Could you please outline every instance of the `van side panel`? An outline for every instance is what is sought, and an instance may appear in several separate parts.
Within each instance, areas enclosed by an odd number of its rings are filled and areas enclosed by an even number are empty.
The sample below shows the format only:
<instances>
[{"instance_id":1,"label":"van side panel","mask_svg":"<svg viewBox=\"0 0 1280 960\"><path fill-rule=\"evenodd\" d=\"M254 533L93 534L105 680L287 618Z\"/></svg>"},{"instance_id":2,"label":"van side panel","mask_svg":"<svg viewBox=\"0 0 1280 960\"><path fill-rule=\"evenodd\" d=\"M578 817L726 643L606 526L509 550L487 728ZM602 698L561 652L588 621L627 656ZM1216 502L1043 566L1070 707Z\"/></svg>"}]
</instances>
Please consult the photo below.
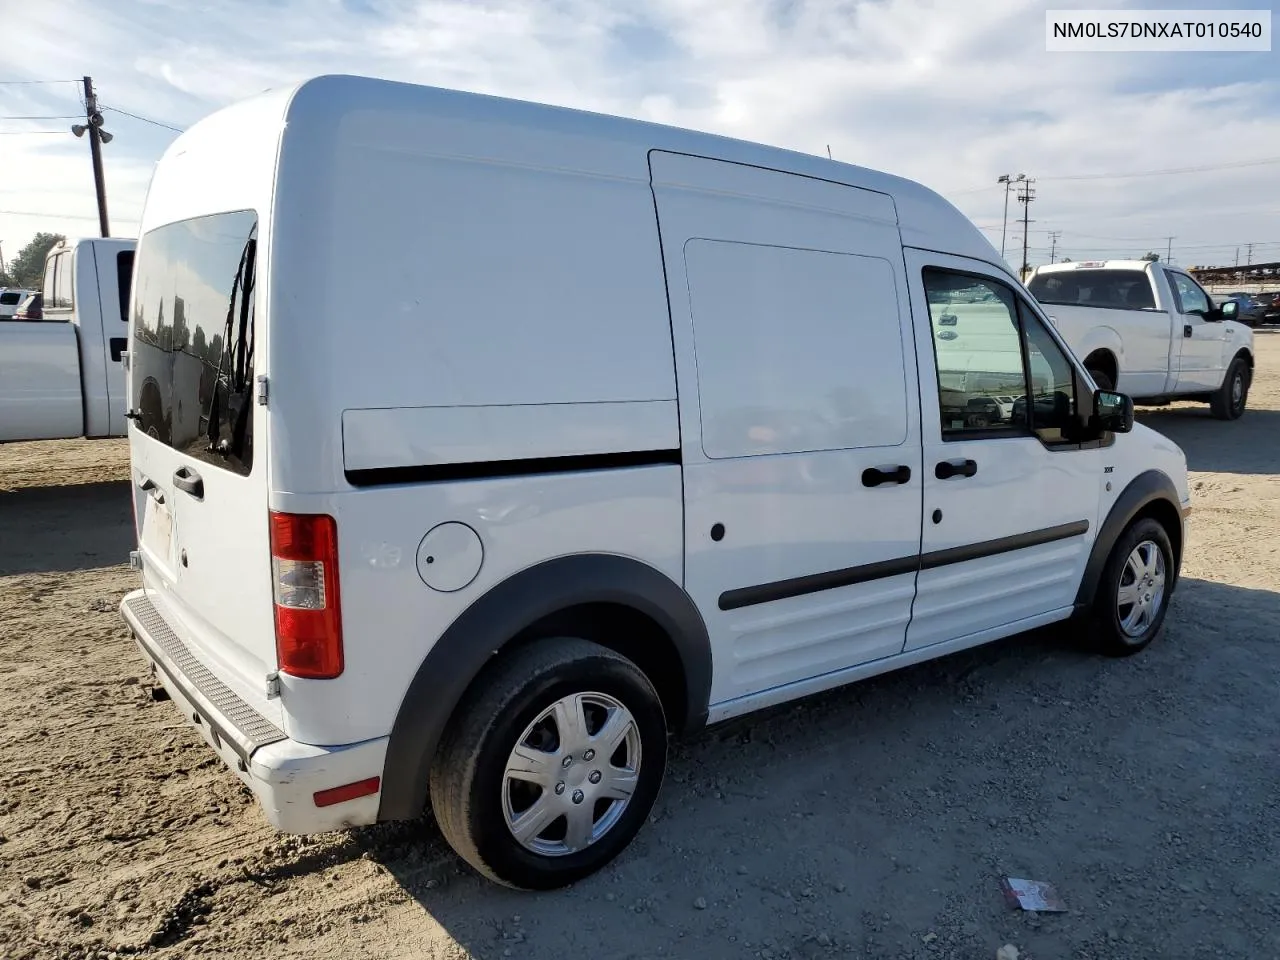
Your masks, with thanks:
<instances>
[{"instance_id":1,"label":"van side panel","mask_svg":"<svg viewBox=\"0 0 1280 960\"><path fill-rule=\"evenodd\" d=\"M376 486L328 497L275 494L278 508L295 512L330 512L338 516L340 569L346 669L336 680L313 681L281 676L291 738L313 744L347 743L389 734L417 670L447 627L494 588L516 574L552 558L601 553L633 558L679 585L682 579L683 547L680 466L666 465L437 483ZM443 524L455 524L448 538L428 539ZM451 678L441 678L441 690L452 686Z\"/></svg>"},{"instance_id":2,"label":"van side panel","mask_svg":"<svg viewBox=\"0 0 1280 960\"><path fill-rule=\"evenodd\" d=\"M273 351L296 359L273 370L273 473L282 491L317 492L344 488L341 425L347 410L407 410L673 401L676 391L661 265L643 154L634 150L627 175L608 142L574 141L551 130L437 115L406 93L371 108L303 88L291 104L282 150L277 194L276 293L271 312ZM426 414L380 415L399 423L401 441ZM350 441L374 458L365 432ZM343 113L339 137L330 131L335 108ZM617 176L587 172L592 166L615 168ZM424 447L419 455L427 465L435 454ZM668 432L677 429L672 408Z\"/></svg>"},{"instance_id":3,"label":"van side panel","mask_svg":"<svg viewBox=\"0 0 1280 960\"><path fill-rule=\"evenodd\" d=\"M711 705L902 652L911 611L920 541L921 453L915 359L910 312L893 200L885 194L745 165L655 151L650 159L666 266L680 382L686 509L686 587L707 622L715 665ZM882 470L902 480L867 485L865 472Z\"/></svg>"}]
</instances>

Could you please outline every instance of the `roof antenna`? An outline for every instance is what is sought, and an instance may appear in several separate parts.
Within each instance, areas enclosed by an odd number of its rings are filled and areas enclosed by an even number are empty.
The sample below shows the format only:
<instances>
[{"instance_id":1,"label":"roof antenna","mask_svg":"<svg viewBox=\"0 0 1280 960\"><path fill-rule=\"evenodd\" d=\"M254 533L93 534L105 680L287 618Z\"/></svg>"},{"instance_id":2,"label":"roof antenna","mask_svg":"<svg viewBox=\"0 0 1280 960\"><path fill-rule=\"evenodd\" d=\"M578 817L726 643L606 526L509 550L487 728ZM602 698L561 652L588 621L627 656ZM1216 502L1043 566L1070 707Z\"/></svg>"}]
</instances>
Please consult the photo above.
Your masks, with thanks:
<instances>
[{"instance_id":1,"label":"roof antenna","mask_svg":"<svg viewBox=\"0 0 1280 960\"><path fill-rule=\"evenodd\" d=\"M830 146L828 143L827 148L828 158L833 160Z\"/></svg>"}]
</instances>

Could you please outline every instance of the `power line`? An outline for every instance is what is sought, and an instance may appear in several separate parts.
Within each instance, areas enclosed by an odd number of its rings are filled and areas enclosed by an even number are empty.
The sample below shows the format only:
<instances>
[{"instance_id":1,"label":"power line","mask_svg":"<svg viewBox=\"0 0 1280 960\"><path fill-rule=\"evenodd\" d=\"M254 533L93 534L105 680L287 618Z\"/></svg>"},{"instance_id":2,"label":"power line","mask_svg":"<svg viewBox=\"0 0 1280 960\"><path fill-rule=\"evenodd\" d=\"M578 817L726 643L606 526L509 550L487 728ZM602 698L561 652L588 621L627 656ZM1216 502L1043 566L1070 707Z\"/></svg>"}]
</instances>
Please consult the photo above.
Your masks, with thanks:
<instances>
[{"instance_id":1,"label":"power line","mask_svg":"<svg viewBox=\"0 0 1280 960\"><path fill-rule=\"evenodd\" d=\"M51 134L62 135L68 131L62 130L29 130L27 131L0 131L0 135L44 135Z\"/></svg>"},{"instance_id":2,"label":"power line","mask_svg":"<svg viewBox=\"0 0 1280 960\"><path fill-rule=\"evenodd\" d=\"M81 81L75 80L46 80L35 79L31 80L0 80L0 85L33 85L48 84L71 83L78 83Z\"/></svg>"},{"instance_id":3,"label":"power line","mask_svg":"<svg viewBox=\"0 0 1280 960\"><path fill-rule=\"evenodd\" d=\"M103 105L101 109L121 114L134 119L168 129L177 132L183 132L183 128L167 123L129 112L116 107Z\"/></svg>"},{"instance_id":4,"label":"power line","mask_svg":"<svg viewBox=\"0 0 1280 960\"><path fill-rule=\"evenodd\" d=\"M44 115L40 116L0 116L0 120L17 121L58 120L66 120L79 119L79 115Z\"/></svg>"},{"instance_id":5,"label":"power line","mask_svg":"<svg viewBox=\"0 0 1280 960\"><path fill-rule=\"evenodd\" d=\"M97 220L97 216L87 216L10 210L0 210L0 215L17 216L48 219L59 219L93 221ZM140 221L126 218L122 219L117 217L118 222L135 223Z\"/></svg>"},{"instance_id":6,"label":"power line","mask_svg":"<svg viewBox=\"0 0 1280 960\"><path fill-rule=\"evenodd\" d=\"M1280 157L1270 157L1253 160L1229 162L1221 164L1121 173L1064 175L1046 176L1039 179L1059 181L1070 181L1135 178L1140 177L1206 172L1280 163Z\"/></svg>"}]
</instances>

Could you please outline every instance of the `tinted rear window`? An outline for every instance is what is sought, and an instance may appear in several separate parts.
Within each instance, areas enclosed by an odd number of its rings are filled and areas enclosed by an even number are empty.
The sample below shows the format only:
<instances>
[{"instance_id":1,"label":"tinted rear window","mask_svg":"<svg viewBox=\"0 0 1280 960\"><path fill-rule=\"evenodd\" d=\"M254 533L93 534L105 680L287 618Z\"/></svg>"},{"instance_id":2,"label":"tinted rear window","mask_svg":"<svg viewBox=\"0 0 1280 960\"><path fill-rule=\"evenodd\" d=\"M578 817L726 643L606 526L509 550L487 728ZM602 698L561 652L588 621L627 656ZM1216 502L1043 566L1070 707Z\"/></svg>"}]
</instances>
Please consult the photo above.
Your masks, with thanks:
<instances>
[{"instance_id":1,"label":"tinted rear window","mask_svg":"<svg viewBox=\"0 0 1280 960\"><path fill-rule=\"evenodd\" d=\"M136 423L145 433L194 458L246 476L252 469L254 298L257 216L252 210L197 218L157 228L143 236L136 252L137 271L131 356L132 406L142 419Z\"/></svg>"},{"instance_id":2,"label":"tinted rear window","mask_svg":"<svg viewBox=\"0 0 1280 960\"><path fill-rule=\"evenodd\" d=\"M14 292L5 292L0 294L0 305L10 306L19 304L26 294Z\"/></svg>"},{"instance_id":3,"label":"tinted rear window","mask_svg":"<svg viewBox=\"0 0 1280 960\"><path fill-rule=\"evenodd\" d=\"M1032 278L1028 285L1029 292L1041 303L1129 309L1155 309L1156 305L1148 276L1143 271L1078 269L1039 274Z\"/></svg>"}]
</instances>

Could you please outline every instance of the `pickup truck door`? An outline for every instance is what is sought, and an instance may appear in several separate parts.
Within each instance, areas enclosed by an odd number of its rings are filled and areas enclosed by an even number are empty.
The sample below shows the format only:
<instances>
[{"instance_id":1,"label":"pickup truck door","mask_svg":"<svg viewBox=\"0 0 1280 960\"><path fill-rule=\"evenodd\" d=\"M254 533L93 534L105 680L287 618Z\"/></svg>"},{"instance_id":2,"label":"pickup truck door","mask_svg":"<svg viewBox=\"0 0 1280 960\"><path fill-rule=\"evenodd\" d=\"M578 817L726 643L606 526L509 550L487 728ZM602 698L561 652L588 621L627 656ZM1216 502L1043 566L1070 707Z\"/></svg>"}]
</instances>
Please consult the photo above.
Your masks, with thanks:
<instances>
[{"instance_id":1,"label":"pickup truck door","mask_svg":"<svg viewBox=\"0 0 1280 960\"><path fill-rule=\"evenodd\" d=\"M1225 324L1204 319L1212 306L1209 296L1190 276L1180 271L1164 268L1172 292L1174 320L1174 341L1171 353L1171 375L1177 373L1172 392L1181 394L1215 390L1220 386L1225 372L1224 357L1224 342L1229 335Z\"/></svg>"}]
</instances>

